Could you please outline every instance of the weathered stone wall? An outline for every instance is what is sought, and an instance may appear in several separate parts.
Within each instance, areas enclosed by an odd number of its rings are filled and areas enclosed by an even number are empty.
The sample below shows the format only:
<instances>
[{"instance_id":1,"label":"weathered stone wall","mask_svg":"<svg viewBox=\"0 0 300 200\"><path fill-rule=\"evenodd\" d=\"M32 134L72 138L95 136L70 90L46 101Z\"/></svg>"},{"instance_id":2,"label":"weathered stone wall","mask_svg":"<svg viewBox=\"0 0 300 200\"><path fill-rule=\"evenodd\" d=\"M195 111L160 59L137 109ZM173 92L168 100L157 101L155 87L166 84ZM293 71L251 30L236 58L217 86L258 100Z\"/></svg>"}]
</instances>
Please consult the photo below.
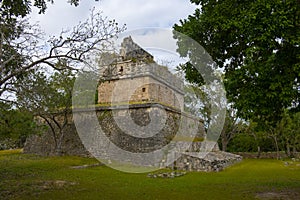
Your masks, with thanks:
<instances>
[{"instance_id":1,"label":"weathered stone wall","mask_svg":"<svg viewBox=\"0 0 300 200\"><path fill-rule=\"evenodd\" d=\"M178 90L178 92L182 92L183 88L183 80L170 72L167 67L158 65L157 63L146 63L142 61L138 61L126 60L128 61L124 61L118 62L109 66L104 67L100 69L100 75L102 79L106 81L113 80L127 79L131 79L142 76L150 76L160 82L175 90Z\"/></svg>"},{"instance_id":2,"label":"weathered stone wall","mask_svg":"<svg viewBox=\"0 0 300 200\"><path fill-rule=\"evenodd\" d=\"M123 79L106 81L100 84L98 91L98 104L115 104L143 102L150 102L155 103L153 102L164 104L175 108L182 109L183 107L183 103L184 99L182 94L172 89L166 85L154 79L150 76L140 76L142 77L137 77L133 79Z\"/></svg>"},{"instance_id":3,"label":"weathered stone wall","mask_svg":"<svg viewBox=\"0 0 300 200\"><path fill-rule=\"evenodd\" d=\"M169 71L167 67L161 66L153 61L153 56L140 47L135 43L133 41L131 37L126 37L121 45L120 56L112 59L111 64L107 64L100 68L100 77L102 80L98 88L98 104L119 104L131 102L154 102L174 107L180 110L183 110L183 102L184 98L183 85L183 80Z\"/></svg>"},{"instance_id":4,"label":"weathered stone wall","mask_svg":"<svg viewBox=\"0 0 300 200\"><path fill-rule=\"evenodd\" d=\"M191 127L192 129L197 131L196 137L204 139L205 135L203 123L199 119L191 117L187 115L182 116L180 112L170 109L166 110L160 107L153 106L149 105L134 105L128 110L119 109L114 111L113 115L111 111L101 112L97 113L101 127L109 139L115 144L125 150L136 153L144 153L154 151L160 149L171 141L176 134L181 135L185 135L185 139L189 139L193 140L192 136L187 135L188 132L187 121L198 126L199 127ZM126 116L130 116L134 123L140 127L138 128L150 126L140 133L139 137L135 137L131 135L137 135L138 130L131 128L125 133L120 127L126 126L127 121ZM150 130L157 131L155 126L159 124L161 112L166 112L166 118L163 126L155 135L151 136L153 133L148 131ZM151 120L150 115L151 111L154 116ZM153 125L149 125L150 122ZM183 129L185 133L182 133ZM156 120L158 121L151 121Z\"/></svg>"},{"instance_id":5,"label":"weathered stone wall","mask_svg":"<svg viewBox=\"0 0 300 200\"><path fill-rule=\"evenodd\" d=\"M133 41L131 37L131 36L125 38L124 39L121 45L120 55L121 55L123 60L126 59L138 58L139 59L153 60L153 56L139 46L135 43Z\"/></svg>"},{"instance_id":6,"label":"weathered stone wall","mask_svg":"<svg viewBox=\"0 0 300 200\"><path fill-rule=\"evenodd\" d=\"M58 154L55 143L53 134L50 129L49 127L43 134L39 135L33 135L28 138L27 139L23 149L24 153L41 155L44 156L51 156L56 155ZM90 156L90 153L86 150L81 141L76 131L75 125L73 123L69 123L63 132L64 136L62 139L62 142L61 149L59 153L61 155L67 155L86 156ZM57 135L56 137L58 140L61 135Z\"/></svg>"},{"instance_id":7,"label":"weathered stone wall","mask_svg":"<svg viewBox=\"0 0 300 200\"><path fill-rule=\"evenodd\" d=\"M149 84L146 83L148 83L150 78L148 77L140 77L133 80L129 79L115 80L107 81L100 84L98 91L98 103L102 104L105 103L111 104L117 103L140 102L145 101L149 101L150 98L149 93Z\"/></svg>"},{"instance_id":8,"label":"weathered stone wall","mask_svg":"<svg viewBox=\"0 0 300 200\"><path fill-rule=\"evenodd\" d=\"M116 145L125 150L138 153L149 152L159 149L169 143L178 132L180 125L187 126L189 121L198 125L197 129L190 127L198 131L197 138L205 138L205 133L203 123L198 119L188 115L184 115L182 120L181 113L170 108L159 105L147 104L140 104L138 105L131 105L129 109L125 108L101 107L97 107L97 114L101 128L109 139ZM125 133L115 121L117 119L119 124L123 120L126 124L128 114L124 114L129 111L129 114L134 123L141 127L146 126L151 122L154 126L160 122L151 121L150 112L156 113L158 116L151 119L154 120L160 120L159 114L160 115L162 111L166 113L166 120L164 125L159 132L152 137L138 138L140 137L133 137L131 133ZM55 155L55 144L51 130L50 129L41 135L35 135L27 139L24 149L24 153L31 153L43 155ZM64 136L62 140L61 150L63 155L90 155L84 147L77 133L74 123L72 121L63 132ZM146 131L142 133L145 136L152 133ZM184 127L185 133L181 133L186 135L188 127ZM112 109L114 109L114 114L112 113ZM58 139L61 136L57 135ZM149 131L149 126L147 130Z\"/></svg>"}]
</instances>

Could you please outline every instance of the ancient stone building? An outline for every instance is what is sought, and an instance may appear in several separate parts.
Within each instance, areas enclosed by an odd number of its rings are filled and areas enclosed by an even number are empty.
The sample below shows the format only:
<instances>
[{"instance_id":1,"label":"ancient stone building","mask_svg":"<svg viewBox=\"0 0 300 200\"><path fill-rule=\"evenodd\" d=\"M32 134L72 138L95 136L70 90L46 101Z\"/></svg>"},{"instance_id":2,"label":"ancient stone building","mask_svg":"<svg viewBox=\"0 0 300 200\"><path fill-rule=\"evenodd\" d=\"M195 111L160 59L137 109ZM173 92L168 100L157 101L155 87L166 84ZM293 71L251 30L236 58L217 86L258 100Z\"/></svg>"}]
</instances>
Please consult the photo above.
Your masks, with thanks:
<instances>
[{"instance_id":1,"label":"ancient stone building","mask_svg":"<svg viewBox=\"0 0 300 200\"><path fill-rule=\"evenodd\" d=\"M113 60L111 64L102 68L100 73L103 82L99 85L98 92L98 104L128 104L151 103L157 103L175 108L181 110L183 107L183 81L178 77L170 72L167 67L159 65L153 60L153 56L133 42L132 38L129 36L123 40L121 45L120 56Z\"/></svg>"},{"instance_id":2,"label":"ancient stone building","mask_svg":"<svg viewBox=\"0 0 300 200\"><path fill-rule=\"evenodd\" d=\"M62 138L61 153L67 155L88 155L104 157L103 162L110 161L117 157L122 159L115 161L139 165L150 166L154 163L148 163L149 158L145 157L145 153L150 153L163 149L162 154L156 157L155 167L166 166L166 162L176 156L176 161L171 164L175 169L193 171L218 171L241 160L241 157L225 152L219 151L216 142L206 141L206 134L202 120L183 111L184 98L183 87L183 81L166 68L155 63L152 55L132 41L132 37L127 37L122 41L120 53L100 70L101 82L98 88L98 104L95 109L83 108L73 109L72 119L65 130L58 137ZM23 152L45 155L55 155L55 147L54 138L49 130L42 135L36 135L28 138ZM131 160L126 157L127 153L121 156L118 148L133 153L138 156ZM96 125L90 124L95 116L97 117ZM207 152L208 146L214 147L212 151ZM169 153L171 147L173 154ZM81 119L76 122L76 118ZM134 122L130 126L129 122Z\"/></svg>"}]
</instances>

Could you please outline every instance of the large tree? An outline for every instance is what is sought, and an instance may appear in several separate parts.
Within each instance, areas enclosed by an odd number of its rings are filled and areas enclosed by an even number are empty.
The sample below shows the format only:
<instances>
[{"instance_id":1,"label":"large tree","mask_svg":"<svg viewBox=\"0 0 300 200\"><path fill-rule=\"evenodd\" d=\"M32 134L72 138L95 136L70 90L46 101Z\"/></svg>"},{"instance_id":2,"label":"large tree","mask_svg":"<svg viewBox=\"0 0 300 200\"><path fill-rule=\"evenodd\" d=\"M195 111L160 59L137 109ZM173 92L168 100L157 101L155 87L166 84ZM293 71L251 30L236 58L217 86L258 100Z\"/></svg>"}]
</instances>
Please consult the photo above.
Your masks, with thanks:
<instances>
[{"instance_id":1,"label":"large tree","mask_svg":"<svg viewBox=\"0 0 300 200\"><path fill-rule=\"evenodd\" d=\"M3 94L7 92L11 93L16 91L15 84L18 80L22 79L30 70L40 68L44 66L48 66L54 69L60 70L65 68L72 69L76 68L86 62L87 58L92 54L98 54L107 47L110 43L109 39L115 36L124 30L124 26L119 27L115 20L110 20L99 12L92 10L89 18L85 21L81 22L76 26L69 30L64 30L57 36L51 36L47 41L37 25L31 25L26 17L30 11L31 1L23 0L14 1L4 0L0 12L0 96L0 100L8 100ZM46 2L54 2L52 1L35 0L34 5L40 8L40 12L44 12L46 8ZM78 0L74 0L70 2L77 5Z\"/></svg>"},{"instance_id":2,"label":"large tree","mask_svg":"<svg viewBox=\"0 0 300 200\"><path fill-rule=\"evenodd\" d=\"M239 134L245 130L246 129L246 125L244 121L237 117L236 112L237 111L229 106L228 107L226 111L226 116L224 126L221 132L220 137L221 147L222 151L227 151L227 147L229 142L238 134Z\"/></svg>"},{"instance_id":3,"label":"large tree","mask_svg":"<svg viewBox=\"0 0 300 200\"><path fill-rule=\"evenodd\" d=\"M21 83L23 82L18 82L17 100L19 106L24 107L36 117L36 119L40 119L41 124L45 124L49 127L55 146L55 152L59 155L61 151L62 142L64 138L65 130L71 122L71 115L73 84L74 84L75 76L70 70L61 70L63 71L56 72L49 77L48 77L42 72L35 71L34 73L30 73L29 75L25 77L26 84Z\"/></svg>"},{"instance_id":4,"label":"large tree","mask_svg":"<svg viewBox=\"0 0 300 200\"><path fill-rule=\"evenodd\" d=\"M191 37L202 45L211 56L216 63L218 67L223 68L225 73L225 85L228 98L238 110L238 115L246 119L250 119L262 122L268 121L270 126L274 127L281 118L285 108L299 109L300 92L300 55L299 51L300 35L300 5L299 1L291 0L248 0L244 1L236 0L225 0L221 1L213 0L191 0L191 2L197 4L200 8L196 10L194 14L174 26L175 30ZM197 55L192 46L186 46L184 39L179 35L174 35L178 40L179 47L178 52L184 56L191 53ZM199 76L195 76L196 70L194 66L189 64L184 67L187 73L188 79L193 82L200 82Z\"/></svg>"}]
</instances>

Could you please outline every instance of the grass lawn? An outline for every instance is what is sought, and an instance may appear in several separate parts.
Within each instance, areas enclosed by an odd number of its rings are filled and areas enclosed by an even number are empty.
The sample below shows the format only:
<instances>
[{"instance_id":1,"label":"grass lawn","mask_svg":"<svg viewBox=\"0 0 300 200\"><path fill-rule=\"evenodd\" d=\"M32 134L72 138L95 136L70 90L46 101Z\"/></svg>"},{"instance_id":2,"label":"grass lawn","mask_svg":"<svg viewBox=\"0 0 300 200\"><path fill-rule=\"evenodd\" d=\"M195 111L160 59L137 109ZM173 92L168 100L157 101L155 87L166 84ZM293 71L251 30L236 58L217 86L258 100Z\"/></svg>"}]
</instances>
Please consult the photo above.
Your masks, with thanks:
<instances>
[{"instance_id":1,"label":"grass lawn","mask_svg":"<svg viewBox=\"0 0 300 200\"><path fill-rule=\"evenodd\" d=\"M269 160L245 159L240 163L218 173L190 172L183 176L171 179L163 178L148 178L146 174L133 174L125 173L111 169L105 166L97 166L79 169L72 168L72 166L78 166L97 163L95 159L65 156L67 157L41 157L33 155L25 155L16 149L12 151L0 151L0 199L100 199L169 199L173 200L192 199L290 199L300 199L300 162L293 162L290 160Z\"/></svg>"}]
</instances>

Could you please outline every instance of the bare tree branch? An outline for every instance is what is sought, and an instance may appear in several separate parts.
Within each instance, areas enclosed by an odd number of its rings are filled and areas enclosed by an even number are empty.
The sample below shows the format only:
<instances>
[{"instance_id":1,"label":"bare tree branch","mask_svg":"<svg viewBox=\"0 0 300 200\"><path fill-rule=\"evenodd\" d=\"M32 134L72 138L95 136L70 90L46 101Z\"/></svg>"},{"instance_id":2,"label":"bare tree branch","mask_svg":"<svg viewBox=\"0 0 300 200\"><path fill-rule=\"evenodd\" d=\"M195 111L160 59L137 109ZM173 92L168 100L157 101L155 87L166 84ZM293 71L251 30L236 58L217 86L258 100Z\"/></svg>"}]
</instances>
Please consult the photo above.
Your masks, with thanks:
<instances>
[{"instance_id":1,"label":"bare tree branch","mask_svg":"<svg viewBox=\"0 0 300 200\"><path fill-rule=\"evenodd\" d=\"M8 91L7 82L11 88L18 79L31 69L38 68L45 66L49 66L55 70L68 69L72 70L79 69L82 65L86 63L87 58L91 55L98 55L112 44L110 40L121 32L125 30L125 26L119 27L115 21L103 16L103 12L96 12L93 8L89 17L86 21L81 22L70 30L62 30L59 36L51 36L46 43L42 44L44 35L40 30L37 24L31 25L26 18L17 19L15 26L20 30L19 35L13 37L9 34L5 34L7 30L13 30L12 25L0 19L0 97L7 89Z\"/></svg>"}]
</instances>

